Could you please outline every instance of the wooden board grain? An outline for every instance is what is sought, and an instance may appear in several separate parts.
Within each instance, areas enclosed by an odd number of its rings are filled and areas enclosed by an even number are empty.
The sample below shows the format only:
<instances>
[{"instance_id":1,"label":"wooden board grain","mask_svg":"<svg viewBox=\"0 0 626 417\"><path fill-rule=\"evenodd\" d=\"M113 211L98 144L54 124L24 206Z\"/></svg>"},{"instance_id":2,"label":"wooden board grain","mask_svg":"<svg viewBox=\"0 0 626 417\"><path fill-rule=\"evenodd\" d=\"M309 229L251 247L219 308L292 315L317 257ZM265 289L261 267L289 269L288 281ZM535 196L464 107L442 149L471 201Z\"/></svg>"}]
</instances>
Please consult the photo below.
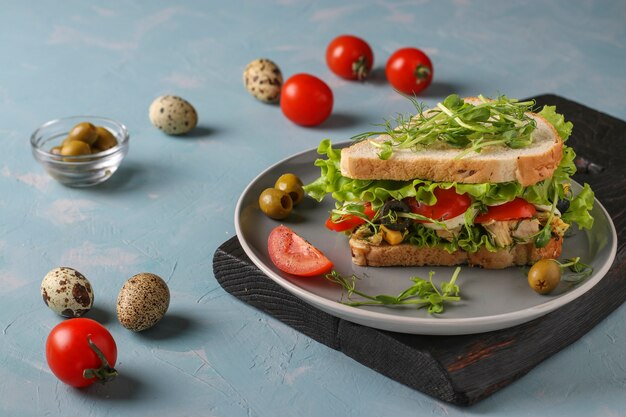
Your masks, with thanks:
<instances>
[{"instance_id":1,"label":"wooden board grain","mask_svg":"<svg viewBox=\"0 0 626 417\"><path fill-rule=\"evenodd\" d=\"M575 124L575 131L568 143L578 154L579 173L574 177L580 182L588 182L613 219L618 233L618 250L616 259L607 275L591 290L571 303L539 319L511 328L487 333L458 336L425 336L394 333L366 327L340 319L318 310L287 292L257 269L245 254L236 237L224 243L215 253L213 263L215 277L225 290L241 300L271 315L306 335L401 383L439 399L457 405L470 405L488 396L520 378L545 359L577 340L626 300L626 193L622 190L626 183L626 168L622 160L626 152L626 122L555 95L543 95L535 98L538 105L556 105L559 111Z\"/></svg>"}]
</instances>

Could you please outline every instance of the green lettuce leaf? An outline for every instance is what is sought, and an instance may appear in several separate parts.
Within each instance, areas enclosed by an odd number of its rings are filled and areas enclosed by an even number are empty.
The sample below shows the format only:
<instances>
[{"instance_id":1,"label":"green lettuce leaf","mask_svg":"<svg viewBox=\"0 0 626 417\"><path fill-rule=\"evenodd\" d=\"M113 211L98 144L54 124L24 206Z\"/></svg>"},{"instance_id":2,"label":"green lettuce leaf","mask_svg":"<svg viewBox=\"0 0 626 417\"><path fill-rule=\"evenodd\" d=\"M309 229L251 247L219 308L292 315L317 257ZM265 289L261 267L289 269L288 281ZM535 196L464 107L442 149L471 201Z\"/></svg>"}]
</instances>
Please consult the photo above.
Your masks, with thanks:
<instances>
[{"instance_id":1,"label":"green lettuce leaf","mask_svg":"<svg viewBox=\"0 0 626 417\"><path fill-rule=\"evenodd\" d=\"M501 249L495 245L487 232L482 227L476 226L467 226L462 229L458 237L451 242L438 236L434 230L426 227L421 224L416 223L411 225L408 236L404 241L420 247L438 247L444 249L450 254L460 249L472 253L476 252L483 247L492 252Z\"/></svg>"},{"instance_id":2,"label":"green lettuce leaf","mask_svg":"<svg viewBox=\"0 0 626 417\"><path fill-rule=\"evenodd\" d=\"M548 205L552 204L552 197L554 194L554 187L558 187L558 193L559 199L570 199L569 195L565 192L564 184L569 184L571 181L571 176L576 172L576 168L574 162L576 155L573 149L567 146L563 146L563 155L559 165L553 174L552 178L540 182L534 185L528 187L523 191L522 196L525 200L534 204L543 205Z\"/></svg>"},{"instance_id":3,"label":"green lettuce leaf","mask_svg":"<svg viewBox=\"0 0 626 417\"><path fill-rule=\"evenodd\" d=\"M573 126L572 122L565 122L564 115L556 113L556 106L544 106L542 110L538 114L544 118L553 125L560 137L565 141L568 139L572 132Z\"/></svg>"},{"instance_id":4,"label":"green lettuce leaf","mask_svg":"<svg viewBox=\"0 0 626 417\"><path fill-rule=\"evenodd\" d=\"M437 236L435 230L426 227L419 223L415 223L410 226L408 237L404 240L411 244L421 247L441 247L450 253L454 252L460 248L456 242L450 242Z\"/></svg>"},{"instance_id":5,"label":"green lettuce leaf","mask_svg":"<svg viewBox=\"0 0 626 417\"><path fill-rule=\"evenodd\" d=\"M554 181L562 183L565 182L570 182L570 177L576 173L576 167L574 162L576 154L572 148L568 146L564 145L563 148L563 155L558 167L553 174Z\"/></svg>"},{"instance_id":6,"label":"green lettuce leaf","mask_svg":"<svg viewBox=\"0 0 626 417\"><path fill-rule=\"evenodd\" d=\"M494 252L499 249L492 241L487 232L482 227L474 226L465 226L462 230L457 240L459 247L469 253L477 252L482 247L484 247L491 252Z\"/></svg>"},{"instance_id":7,"label":"green lettuce leaf","mask_svg":"<svg viewBox=\"0 0 626 417\"><path fill-rule=\"evenodd\" d=\"M568 209L562 216L563 221L570 224L574 222L578 224L581 229L590 229L593 225L594 220L589 211L593 208L594 200L594 194L589 185L585 183L580 193L572 199Z\"/></svg>"}]
</instances>

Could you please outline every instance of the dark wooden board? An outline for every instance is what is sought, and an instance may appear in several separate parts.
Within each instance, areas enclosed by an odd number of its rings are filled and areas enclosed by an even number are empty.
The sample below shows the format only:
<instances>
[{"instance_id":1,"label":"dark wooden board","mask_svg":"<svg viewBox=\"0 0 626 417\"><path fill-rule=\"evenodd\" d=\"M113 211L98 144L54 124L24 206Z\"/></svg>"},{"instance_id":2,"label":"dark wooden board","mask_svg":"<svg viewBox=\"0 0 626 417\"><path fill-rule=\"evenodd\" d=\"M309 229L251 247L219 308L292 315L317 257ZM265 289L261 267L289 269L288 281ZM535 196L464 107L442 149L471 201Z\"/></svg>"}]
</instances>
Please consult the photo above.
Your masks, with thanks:
<instances>
[{"instance_id":1,"label":"dark wooden board","mask_svg":"<svg viewBox=\"0 0 626 417\"><path fill-rule=\"evenodd\" d=\"M487 333L458 336L427 336L400 334L366 327L336 318L313 307L287 292L257 269L245 254L235 237L224 243L214 254L213 267L215 276L222 287L237 298L271 315L306 335L401 383L439 399L456 405L467 406L479 401L521 377L545 359L577 340L626 300L626 193L623 189L626 185L626 122L617 119L556 95L543 95L535 98L538 104L557 105L558 111L575 124L574 133L568 142L582 158L578 160L579 170L575 178L580 182L588 182L613 219L618 233L618 248L617 257L608 274L591 290L571 303L539 319L511 328Z\"/></svg>"}]
</instances>

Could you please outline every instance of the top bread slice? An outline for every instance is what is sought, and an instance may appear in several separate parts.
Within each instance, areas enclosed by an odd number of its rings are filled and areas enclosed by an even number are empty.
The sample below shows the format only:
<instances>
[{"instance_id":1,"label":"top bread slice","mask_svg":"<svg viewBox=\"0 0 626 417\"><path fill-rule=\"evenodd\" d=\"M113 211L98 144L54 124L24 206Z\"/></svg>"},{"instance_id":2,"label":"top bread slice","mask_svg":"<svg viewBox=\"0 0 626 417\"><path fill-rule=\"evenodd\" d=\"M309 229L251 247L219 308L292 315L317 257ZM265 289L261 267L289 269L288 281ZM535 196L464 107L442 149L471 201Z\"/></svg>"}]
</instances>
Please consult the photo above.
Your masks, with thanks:
<instances>
[{"instance_id":1,"label":"top bread slice","mask_svg":"<svg viewBox=\"0 0 626 417\"><path fill-rule=\"evenodd\" d=\"M372 144L371 141L383 142L389 139L389 135L382 135L376 138L362 141L342 150L340 168L343 176L354 179L377 180L391 180L406 181L416 179L421 179L439 182L478 183L498 183L516 181L523 186L533 185L551 176L561 161L563 150L563 143L555 128L548 121L538 114L529 112L528 116L535 120L536 128L532 134L532 145L519 149L514 149L503 146L492 146L483 148L480 153L470 153L458 159L454 159L464 149L441 147L416 151L411 149L395 149L391 157L385 160L379 158L380 149ZM477 98L464 98L466 102L475 103Z\"/></svg>"}]
</instances>

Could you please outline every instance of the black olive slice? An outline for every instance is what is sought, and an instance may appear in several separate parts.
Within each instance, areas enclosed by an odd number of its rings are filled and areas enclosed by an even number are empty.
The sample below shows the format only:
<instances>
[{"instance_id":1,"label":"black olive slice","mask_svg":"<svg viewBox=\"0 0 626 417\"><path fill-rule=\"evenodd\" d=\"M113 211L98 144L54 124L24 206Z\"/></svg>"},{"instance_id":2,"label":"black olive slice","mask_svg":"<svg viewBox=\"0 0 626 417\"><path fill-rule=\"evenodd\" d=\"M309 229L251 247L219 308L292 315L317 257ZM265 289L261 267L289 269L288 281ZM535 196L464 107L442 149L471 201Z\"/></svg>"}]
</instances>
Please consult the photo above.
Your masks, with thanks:
<instances>
[{"instance_id":1,"label":"black olive slice","mask_svg":"<svg viewBox=\"0 0 626 417\"><path fill-rule=\"evenodd\" d=\"M410 213L410 207L402 201L396 200L388 200L383 206L381 210L380 222L389 229L395 231L403 231L407 229L412 220L406 217L398 216L398 213Z\"/></svg>"}]
</instances>

